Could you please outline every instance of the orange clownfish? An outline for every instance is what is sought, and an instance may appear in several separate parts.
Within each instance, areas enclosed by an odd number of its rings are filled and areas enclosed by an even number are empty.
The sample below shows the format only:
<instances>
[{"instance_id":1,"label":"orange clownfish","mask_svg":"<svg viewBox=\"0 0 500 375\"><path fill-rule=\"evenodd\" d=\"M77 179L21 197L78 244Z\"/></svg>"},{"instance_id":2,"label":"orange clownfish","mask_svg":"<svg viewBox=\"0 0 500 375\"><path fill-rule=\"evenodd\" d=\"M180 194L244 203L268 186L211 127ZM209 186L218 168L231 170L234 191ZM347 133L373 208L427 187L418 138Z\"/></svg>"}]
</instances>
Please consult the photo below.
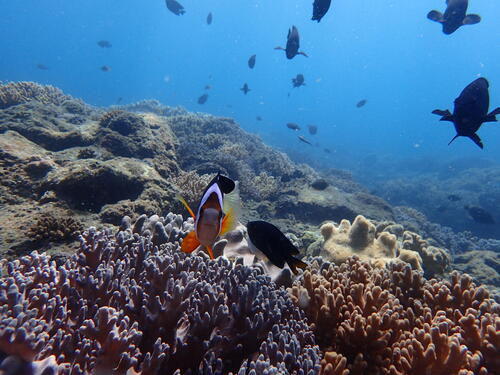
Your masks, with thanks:
<instances>
[{"instance_id":1,"label":"orange clownfish","mask_svg":"<svg viewBox=\"0 0 500 375\"><path fill-rule=\"evenodd\" d=\"M203 194L199 203L196 215L182 197L178 197L193 218L195 223L195 229L189 233L183 240L181 246L181 250L186 253L191 253L201 245L206 248L211 259L214 259L212 247L218 237L234 229L238 221L239 212L238 211L238 190L234 181L218 173L207 186ZM224 194L229 194L225 198Z\"/></svg>"}]
</instances>

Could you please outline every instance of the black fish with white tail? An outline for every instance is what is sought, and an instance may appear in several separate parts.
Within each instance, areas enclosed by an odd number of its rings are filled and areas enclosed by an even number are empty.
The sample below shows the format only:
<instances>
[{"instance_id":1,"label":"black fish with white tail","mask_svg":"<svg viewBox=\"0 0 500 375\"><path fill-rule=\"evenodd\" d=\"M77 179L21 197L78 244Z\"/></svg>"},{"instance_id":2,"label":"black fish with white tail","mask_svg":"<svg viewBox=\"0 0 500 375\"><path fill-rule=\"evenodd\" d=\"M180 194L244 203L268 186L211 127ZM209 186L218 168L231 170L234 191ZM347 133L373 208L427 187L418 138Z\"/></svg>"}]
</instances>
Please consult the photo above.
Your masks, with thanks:
<instances>
[{"instance_id":1,"label":"black fish with white tail","mask_svg":"<svg viewBox=\"0 0 500 375\"><path fill-rule=\"evenodd\" d=\"M298 268L304 269L308 265L299 259L294 257L294 255L298 255L299 251L292 243L277 227L270 223L263 221L252 221L247 224L247 230L250 248L259 255L263 254L268 258L271 263L280 268L284 268L286 262L294 274L298 273Z\"/></svg>"},{"instance_id":2,"label":"black fish with white tail","mask_svg":"<svg viewBox=\"0 0 500 375\"><path fill-rule=\"evenodd\" d=\"M301 128L298 124L294 123L287 123L286 125L289 129L297 131L301 129Z\"/></svg>"},{"instance_id":3,"label":"black fish with white tail","mask_svg":"<svg viewBox=\"0 0 500 375\"><path fill-rule=\"evenodd\" d=\"M489 102L489 82L484 78L478 78L464 88L460 95L454 102L454 109L453 114L448 110L443 110L435 109L432 113L442 116L440 121L448 121L453 122L457 135L448 143L450 144L458 137L462 136L470 138L476 145L482 149L484 147L481 139L476 133L484 122L497 122L496 115L500 113L500 106L488 114Z\"/></svg>"},{"instance_id":4,"label":"black fish with white tail","mask_svg":"<svg viewBox=\"0 0 500 375\"><path fill-rule=\"evenodd\" d=\"M314 20L318 22L319 23L324 16L325 16L329 9L331 4L331 0L314 0L313 7L313 15L312 20Z\"/></svg>"},{"instance_id":5,"label":"black fish with white tail","mask_svg":"<svg viewBox=\"0 0 500 375\"><path fill-rule=\"evenodd\" d=\"M308 56L305 52L299 51L300 45L300 39L299 35L298 30L295 26L291 26L293 27L288 31L287 38L286 48L280 47L275 47L275 50L284 50L288 59L293 59L297 55L302 55L308 58Z\"/></svg>"},{"instance_id":6,"label":"black fish with white tail","mask_svg":"<svg viewBox=\"0 0 500 375\"><path fill-rule=\"evenodd\" d=\"M202 105L202 104L206 103L207 100L209 95L208 94L204 94L202 95L198 98L197 102Z\"/></svg>"},{"instance_id":7,"label":"black fish with white tail","mask_svg":"<svg viewBox=\"0 0 500 375\"><path fill-rule=\"evenodd\" d=\"M453 33L460 27L464 25L471 25L479 23L481 21L481 17L476 14L466 14L468 6L468 0L446 0L447 7L444 14L436 10L432 10L427 14L427 18L431 20L442 24L443 33L448 35Z\"/></svg>"},{"instance_id":8,"label":"black fish with white tail","mask_svg":"<svg viewBox=\"0 0 500 375\"><path fill-rule=\"evenodd\" d=\"M250 90L251 92L251 90L248 85L249 84L245 83L242 88L239 89L244 92L245 96Z\"/></svg>"},{"instance_id":9,"label":"black fish with white tail","mask_svg":"<svg viewBox=\"0 0 500 375\"><path fill-rule=\"evenodd\" d=\"M176 15L183 15L185 12L184 6L175 0L167 0L165 1L167 9L169 10Z\"/></svg>"},{"instance_id":10,"label":"black fish with white tail","mask_svg":"<svg viewBox=\"0 0 500 375\"><path fill-rule=\"evenodd\" d=\"M292 84L293 88L297 88L301 86L305 86L304 80L305 81L304 75L299 73L300 74L297 74L295 78L292 78Z\"/></svg>"},{"instance_id":11,"label":"black fish with white tail","mask_svg":"<svg viewBox=\"0 0 500 375\"><path fill-rule=\"evenodd\" d=\"M248 65L250 69L253 69L255 65L256 61L256 56L255 54L251 56L248 61Z\"/></svg>"}]
</instances>

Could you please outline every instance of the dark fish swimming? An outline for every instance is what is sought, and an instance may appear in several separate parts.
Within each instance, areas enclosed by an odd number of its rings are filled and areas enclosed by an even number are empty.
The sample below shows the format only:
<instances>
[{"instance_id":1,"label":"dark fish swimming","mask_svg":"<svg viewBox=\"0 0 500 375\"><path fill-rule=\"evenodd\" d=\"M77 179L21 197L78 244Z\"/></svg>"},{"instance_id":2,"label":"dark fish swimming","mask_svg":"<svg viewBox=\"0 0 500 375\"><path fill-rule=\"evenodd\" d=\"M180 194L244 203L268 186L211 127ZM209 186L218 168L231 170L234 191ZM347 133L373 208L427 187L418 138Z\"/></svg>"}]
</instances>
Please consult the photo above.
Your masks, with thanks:
<instances>
[{"instance_id":1,"label":"dark fish swimming","mask_svg":"<svg viewBox=\"0 0 500 375\"><path fill-rule=\"evenodd\" d=\"M49 69L46 65L42 64L37 64L36 67L41 70L49 70Z\"/></svg>"},{"instance_id":2,"label":"dark fish swimming","mask_svg":"<svg viewBox=\"0 0 500 375\"><path fill-rule=\"evenodd\" d=\"M331 154L331 150L327 148L324 148L324 152L328 154Z\"/></svg>"},{"instance_id":3,"label":"dark fish swimming","mask_svg":"<svg viewBox=\"0 0 500 375\"><path fill-rule=\"evenodd\" d=\"M252 221L247 224L247 230L250 248L256 253L265 255L271 263L280 268L284 268L286 262L293 273L297 274L299 268L303 269L307 267L307 264L296 258L293 256L299 254L299 251L292 243L278 228L272 224L264 221Z\"/></svg>"},{"instance_id":4,"label":"dark fish swimming","mask_svg":"<svg viewBox=\"0 0 500 375\"><path fill-rule=\"evenodd\" d=\"M297 131L301 129L299 125L295 123L287 123L286 126L290 129Z\"/></svg>"},{"instance_id":5,"label":"dark fish swimming","mask_svg":"<svg viewBox=\"0 0 500 375\"><path fill-rule=\"evenodd\" d=\"M361 100L356 104L357 109L358 108L360 108L364 106L367 102L367 100L365 99Z\"/></svg>"},{"instance_id":6,"label":"dark fish swimming","mask_svg":"<svg viewBox=\"0 0 500 375\"><path fill-rule=\"evenodd\" d=\"M209 95L208 94L204 94L200 96L197 101L199 103L197 104L202 104L206 103L207 100Z\"/></svg>"},{"instance_id":7,"label":"dark fish swimming","mask_svg":"<svg viewBox=\"0 0 500 375\"><path fill-rule=\"evenodd\" d=\"M176 15L182 15L185 13L185 9L184 8L180 3L175 0L165 0L166 6L168 10L169 10Z\"/></svg>"},{"instance_id":8,"label":"dark fish swimming","mask_svg":"<svg viewBox=\"0 0 500 375\"><path fill-rule=\"evenodd\" d=\"M112 45L109 41L105 40L101 40L97 42L97 45L101 47L102 48L111 48L112 46Z\"/></svg>"},{"instance_id":9,"label":"dark fish swimming","mask_svg":"<svg viewBox=\"0 0 500 375\"><path fill-rule=\"evenodd\" d=\"M307 140L304 136L300 135L299 134L298 138L300 141L310 145L312 145L312 143Z\"/></svg>"},{"instance_id":10,"label":"dark fish swimming","mask_svg":"<svg viewBox=\"0 0 500 375\"><path fill-rule=\"evenodd\" d=\"M100 70L104 72L108 72L111 71L111 67L110 67L106 65L103 66L102 67L101 65Z\"/></svg>"},{"instance_id":11,"label":"dark fish swimming","mask_svg":"<svg viewBox=\"0 0 500 375\"><path fill-rule=\"evenodd\" d=\"M242 88L239 89L244 92L245 95L250 91L252 90L250 89L249 88L247 83L245 83Z\"/></svg>"},{"instance_id":12,"label":"dark fish swimming","mask_svg":"<svg viewBox=\"0 0 500 375\"><path fill-rule=\"evenodd\" d=\"M461 200L461 197L455 194L451 194L447 196L447 198L449 201L456 202Z\"/></svg>"},{"instance_id":13,"label":"dark fish swimming","mask_svg":"<svg viewBox=\"0 0 500 375\"><path fill-rule=\"evenodd\" d=\"M466 15L468 4L468 0L446 0L447 7L444 14L436 10L432 10L427 14L427 18L431 20L442 24L443 29L443 33L448 35L453 33L460 27L464 25L471 25L479 23L481 21L481 17L476 14L472 14Z\"/></svg>"},{"instance_id":14,"label":"dark fish swimming","mask_svg":"<svg viewBox=\"0 0 500 375\"><path fill-rule=\"evenodd\" d=\"M256 56L255 54L251 56L248 61L248 65L250 69L253 69L255 65L256 61Z\"/></svg>"},{"instance_id":15,"label":"dark fish swimming","mask_svg":"<svg viewBox=\"0 0 500 375\"><path fill-rule=\"evenodd\" d=\"M123 98L122 97L118 97L116 103L116 104L120 104L122 102Z\"/></svg>"},{"instance_id":16,"label":"dark fish swimming","mask_svg":"<svg viewBox=\"0 0 500 375\"><path fill-rule=\"evenodd\" d=\"M331 0L314 0L313 7L313 15L312 20L316 20L319 24L320 21L328 11L330 7L331 3Z\"/></svg>"},{"instance_id":17,"label":"dark fish swimming","mask_svg":"<svg viewBox=\"0 0 500 375\"><path fill-rule=\"evenodd\" d=\"M497 122L496 115L500 113L500 106L488 114L489 102L489 82L484 78L478 78L467 86L463 90L458 98L454 102L454 110L452 115L449 110L440 110L436 109L431 113L442 116L440 121L448 121L453 122L457 133L455 137L448 143L451 144L457 137L462 136L468 137L479 147L483 149L483 144L480 138L476 133L484 122Z\"/></svg>"},{"instance_id":18,"label":"dark fish swimming","mask_svg":"<svg viewBox=\"0 0 500 375\"><path fill-rule=\"evenodd\" d=\"M258 121L262 121L262 117L260 116L256 116L256 120Z\"/></svg>"},{"instance_id":19,"label":"dark fish swimming","mask_svg":"<svg viewBox=\"0 0 500 375\"><path fill-rule=\"evenodd\" d=\"M481 207L465 205L464 207L467 211L471 218L476 222L482 224L495 224L495 221L493 217L489 212L482 208Z\"/></svg>"},{"instance_id":20,"label":"dark fish swimming","mask_svg":"<svg viewBox=\"0 0 500 375\"><path fill-rule=\"evenodd\" d=\"M275 50L285 50L287 59L292 59L299 54L308 57L306 53L299 51L300 45L300 40L298 31L296 27L292 25L292 27L288 32L287 39L286 48L280 47L275 47Z\"/></svg>"},{"instance_id":21,"label":"dark fish swimming","mask_svg":"<svg viewBox=\"0 0 500 375\"><path fill-rule=\"evenodd\" d=\"M209 14L208 13L206 21L208 25L211 25L213 18L212 14L210 11Z\"/></svg>"},{"instance_id":22,"label":"dark fish swimming","mask_svg":"<svg viewBox=\"0 0 500 375\"><path fill-rule=\"evenodd\" d=\"M213 87L210 85L205 85L204 89L207 90L209 90Z\"/></svg>"},{"instance_id":23,"label":"dark fish swimming","mask_svg":"<svg viewBox=\"0 0 500 375\"><path fill-rule=\"evenodd\" d=\"M306 84L304 82L305 80L303 74L297 74L295 78L292 78L292 86L293 88L297 87L297 88Z\"/></svg>"},{"instance_id":24,"label":"dark fish swimming","mask_svg":"<svg viewBox=\"0 0 500 375\"><path fill-rule=\"evenodd\" d=\"M234 228L238 221L239 208L238 207L239 201L238 190L234 181L218 173L207 186L201 198L195 215L187 203L182 197L178 196L178 198L184 205L195 222L195 229L189 233L183 240L181 246L181 250L186 253L191 253L202 244L205 247L211 259L214 259L212 247L218 236L226 233ZM233 196L225 198L225 194L229 194L234 192Z\"/></svg>"},{"instance_id":25,"label":"dark fish swimming","mask_svg":"<svg viewBox=\"0 0 500 375\"><path fill-rule=\"evenodd\" d=\"M316 125L308 125L308 130L311 135L315 135L316 134L318 129Z\"/></svg>"}]
</instances>

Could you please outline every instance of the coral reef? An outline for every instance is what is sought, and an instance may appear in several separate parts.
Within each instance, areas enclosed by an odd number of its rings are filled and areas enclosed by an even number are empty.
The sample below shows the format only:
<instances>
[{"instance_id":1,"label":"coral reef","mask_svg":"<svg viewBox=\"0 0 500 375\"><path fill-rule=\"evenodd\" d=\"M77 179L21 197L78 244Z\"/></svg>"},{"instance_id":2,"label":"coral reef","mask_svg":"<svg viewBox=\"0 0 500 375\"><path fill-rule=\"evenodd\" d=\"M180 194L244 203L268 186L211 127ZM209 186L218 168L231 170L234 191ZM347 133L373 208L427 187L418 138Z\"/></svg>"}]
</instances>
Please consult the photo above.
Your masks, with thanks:
<instances>
[{"instance_id":1,"label":"coral reef","mask_svg":"<svg viewBox=\"0 0 500 375\"><path fill-rule=\"evenodd\" d=\"M321 255L324 259L340 264L346 261L350 256L355 255L377 267L383 267L395 261L400 261L410 264L414 270L425 271L425 276L443 276L449 269L451 261L448 251L430 245L417 234L409 231L405 231L403 227L392 222L383 222L376 225L360 214L352 223L347 220L343 220L337 225L331 222L326 223L321 226L320 231L323 238L312 243L308 249L308 254L314 256Z\"/></svg>"},{"instance_id":2,"label":"coral reef","mask_svg":"<svg viewBox=\"0 0 500 375\"><path fill-rule=\"evenodd\" d=\"M46 213L41 215L27 233L28 237L32 238L36 242L50 241L53 242L61 242L74 240L80 233L83 229L82 224L73 218L71 217L57 217L51 214Z\"/></svg>"},{"instance_id":3,"label":"coral reef","mask_svg":"<svg viewBox=\"0 0 500 375\"><path fill-rule=\"evenodd\" d=\"M321 374L353 375L358 374L492 374L497 374L500 367L500 306L490 299L486 289L474 285L469 277L454 272L450 281L425 280L419 273L400 263L392 265L390 270L383 268L375 268L355 257L350 257L339 267L317 258L311 270L307 270L290 291L293 301L304 310L315 333L317 342L325 353L321 366Z\"/></svg>"},{"instance_id":4,"label":"coral reef","mask_svg":"<svg viewBox=\"0 0 500 375\"><path fill-rule=\"evenodd\" d=\"M35 100L44 104L51 104L60 105L67 101L73 100L73 98L64 94L60 89L49 85L45 86L32 82L12 82L0 85L0 109L4 109L9 107Z\"/></svg>"},{"instance_id":5,"label":"coral reef","mask_svg":"<svg viewBox=\"0 0 500 375\"><path fill-rule=\"evenodd\" d=\"M191 171L189 172L182 172L177 176L172 179L173 184L178 188L180 194L192 207L196 207L206 187L213 177L212 175L205 174L200 176L196 171Z\"/></svg>"},{"instance_id":6,"label":"coral reef","mask_svg":"<svg viewBox=\"0 0 500 375\"><path fill-rule=\"evenodd\" d=\"M9 263L2 261L3 276L0 281L0 367L4 369L49 367L51 373L64 374L116 373L167 374L229 374L233 373L270 374L316 374L319 366L320 354L302 312L294 306L284 289L276 289L260 271L238 264L232 265L222 257L213 262L204 256L187 255L180 252L177 238L155 247L149 237L140 236L154 221L143 217L132 226L125 217L122 230L114 236L108 231L97 232L92 228L81 236L81 247L74 256L59 267L48 256L35 253ZM180 234L184 233L182 218L172 214L154 223L156 229L161 223Z\"/></svg>"}]
</instances>

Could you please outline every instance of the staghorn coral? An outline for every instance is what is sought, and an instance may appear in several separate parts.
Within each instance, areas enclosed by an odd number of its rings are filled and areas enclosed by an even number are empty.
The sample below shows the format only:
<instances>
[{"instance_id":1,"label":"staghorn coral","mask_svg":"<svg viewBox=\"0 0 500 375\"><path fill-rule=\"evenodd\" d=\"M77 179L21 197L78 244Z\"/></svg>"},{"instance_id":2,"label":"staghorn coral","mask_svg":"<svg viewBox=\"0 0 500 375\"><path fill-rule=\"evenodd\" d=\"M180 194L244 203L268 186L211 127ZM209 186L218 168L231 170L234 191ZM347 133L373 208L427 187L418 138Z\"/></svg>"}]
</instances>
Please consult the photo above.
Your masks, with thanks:
<instances>
[{"instance_id":1,"label":"staghorn coral","mask_svg":"<svg viewBox=\"0 0 500 375\"><path fill-rule=\"evenodd\" d=\"M48 241L53 242L62 242L75 240L82 230L83 228L82 224L77 220L71 217L55 216L49 213L45 213L40 216L29 230L27 234L33 241L38 242Z\"/></svg>"},{"instance_id":2,"label":"staghorn coral","mask_svg":"<svg viewBox=\"0 0 500 375\"><path fill-rule=\"evenodd\" d=\"M394 264L390 270L374 268L357 257L351 257L339 267L317 258L311 270L307 270L289 291L294 302L305 311L321 349L326 353L321 365L321 373L333 375L378 374L409 375L426 374L495 375L500 367L500 306L490 299L486 290L473 284L470 277L453 272L450 282L423 279L421 275L401 263Z\"/></svg>"},{"instance_id":3,"label":"staghorn coral","mask_svg":"<svg viewBox=\"0 0 500 375\"><path fill-rule=\"evenodd\" d=\"M204 190L213 177L212 175L206 174L200 176L196 171L190 171L188 172L182 172L177 176L172 179L173 184L178 188L182 197L189 203L193 205L194 208L198 203L198 201L202 195Z\"/></svg>"},{"instance_id":4,"label":"staghorn coral","mask_svg":"<svg viewBox=\"0 0 500 375\"><path fill-rule=\"evenodd\" d=\"M142 216L134 225L125 217L121 230L114 236L107 230L99 232L92 228L80 237L81 246L78 252L62 266L57 267L50 257L36 252L10 263L2 261L0 265L4 272L0 284L0 368L31 368L49 360L51 374L70 374L110 373L119 374L222 374L239 373L260 374L315 374L319 368L319 352L301 311L293 305L285 290L275 288L259 270L246 267L237 262L233 267L224 257L212 262L203 256L187 255L179 251L178 240L168 241L159 248L152 243L149 236L139 235L148 231L154 220ZM184 222L171 213L163 222L181 234L185 233Z\"/></svg>"},{"instance_id":5,"label":"staghorn coral","mask_svg":"<svg viewBox=\"0 0 500 375\"><path fill-rule=\"evenodd\" d=\"M73 98L64 94L61 90L55 87L48 85L44 86L33 82L20 81L22 82L8 82L10 83L0 85L0 109L4 109L16 105L28 102L34 100L38 101L44 104L51 104L60 105L69 100L73 100Z\"/></svg>"}]
</instances>

